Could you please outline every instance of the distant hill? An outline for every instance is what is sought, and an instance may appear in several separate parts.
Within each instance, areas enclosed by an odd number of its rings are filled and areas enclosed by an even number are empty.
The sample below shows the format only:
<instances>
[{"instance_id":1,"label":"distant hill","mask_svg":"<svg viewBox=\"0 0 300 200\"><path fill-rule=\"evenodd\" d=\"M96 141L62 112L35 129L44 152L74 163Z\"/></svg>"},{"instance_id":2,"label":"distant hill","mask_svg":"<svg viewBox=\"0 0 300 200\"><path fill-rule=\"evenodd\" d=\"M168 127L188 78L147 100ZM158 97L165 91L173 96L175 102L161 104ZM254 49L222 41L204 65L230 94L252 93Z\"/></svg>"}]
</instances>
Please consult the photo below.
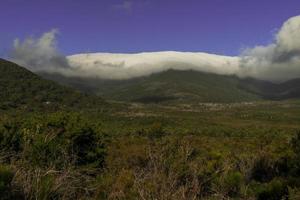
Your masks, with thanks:
<instances>
[{"instance_id":1,"label":"distant hill","mask_svg":"<svg viewBox=\"0 0 300 200\"><path fill-rule=\"evenodd\" d=\"M82 91L96 94L106 99L121 101L126 101L148 103L175 102L187 103L200 102L217 102L222 103L252 101L265 99L266 100L283 100L287 99L300 98L300 79L296 79L278 84L252 78L246 78L242 79L235 76L211 74L190 70L184 71L172 70L158 73L148 76L124 80L107 80L92 78L67 77L57 74L40 74L46 78L76 88Z\"/></svg>"},{"instance_id":2,"label":"distant hill","mask_svg":"<svg viewBox=\"0 0 300 200\"><path fill-rule=\"evenodd\" d=\"M255 79L251 78L247 78L245 79L241 79L240 82L240 88L249 92L257 95L263 98L263 99L274 100L278 100L295 99L300 98L300 79L295 79L291 80L281 83L273 83L265 81Z\"/></svg>"},{"instance_id":3,"label":"distant hill","mask_svg":"<svg viewBox=\"0 0 300 200\"><path fill-rule=\"evenodd\" d=\"M102 99L90 95L84 94L68 87L62 86L52 81L42 79L37 75L14 63L1 59L0 60L0 109L18 108L35 109L39 107L48 108L54 108L56 109L66 107L74 107L76 108L93 106L105 103Z\"/></svg>"},{"instance_id":4,"label":"distant hill","mask_svg":"<svg viewBox=\"0 0 300 200\"><path fill-rule=\"evenodd\" d=\"M107 80L95 79L73 78L69 78L53 74L42 74L43 77L74 87L83 91L94 93L107 99L122 101L129 101L146 103L173 102L191 103L192 102L233 102L252 101L260 99L261 97L253 92L249 92L240 87L240 79L234 76L219 75L199 72L190 70L186 71L169 70L164 72L153 74L149 76L124 80Z\"/></svg>"}]
</instances>

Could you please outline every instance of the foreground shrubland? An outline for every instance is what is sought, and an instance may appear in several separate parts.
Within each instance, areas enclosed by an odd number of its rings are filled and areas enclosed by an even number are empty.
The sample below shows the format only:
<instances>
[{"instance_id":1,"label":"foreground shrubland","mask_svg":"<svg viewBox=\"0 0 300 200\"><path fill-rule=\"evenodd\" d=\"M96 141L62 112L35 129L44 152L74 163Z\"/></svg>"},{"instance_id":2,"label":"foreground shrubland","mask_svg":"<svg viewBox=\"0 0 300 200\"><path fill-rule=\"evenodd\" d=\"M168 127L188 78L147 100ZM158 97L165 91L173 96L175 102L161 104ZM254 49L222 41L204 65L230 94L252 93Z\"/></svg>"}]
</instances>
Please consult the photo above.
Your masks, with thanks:
<instances>
[{"instance_id":1,"label":"foreground shrubland","mask_svg":"<svg viewBox=\"0 0 300 200\"><path fill-rule=\"evenodd\" d=\"M300 199L300 134L287 134L270 130L260 133L248 133L245 129L237 131L233 129L207 128L197 132L173 133L160 122L155 122L144 128L118 135L108 132L102 123L97 123L76 113L55 113L51 114L37 114L19 118L10 116L2 117L0 124L0 193L1 199L275 199Z\"/></svg>"}]
</instances>

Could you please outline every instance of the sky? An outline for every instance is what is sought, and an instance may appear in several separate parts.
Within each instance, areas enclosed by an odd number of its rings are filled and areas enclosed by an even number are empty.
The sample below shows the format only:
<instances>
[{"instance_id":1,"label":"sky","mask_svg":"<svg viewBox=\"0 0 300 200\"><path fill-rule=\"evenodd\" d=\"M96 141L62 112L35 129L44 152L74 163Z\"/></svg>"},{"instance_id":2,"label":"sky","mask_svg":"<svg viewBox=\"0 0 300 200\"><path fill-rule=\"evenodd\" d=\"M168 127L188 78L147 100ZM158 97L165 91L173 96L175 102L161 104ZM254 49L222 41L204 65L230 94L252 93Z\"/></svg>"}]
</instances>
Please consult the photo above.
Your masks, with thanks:
<instances>
[{"instance_id":1,"label":"sky","mask_svg":"<svg viewBox=\"0 0 300 200\"><path fill-rule=\"evenodd\" d=\"M23 39L30 37L37 37L54 29L58 30L57 43L62 54L67 55L88 52L130 53L160 51L175 51L204 52L230 56L239 55L245 48L254 47L258 44L266 45L272 42L275 34L286 20L300 14L300 0L253 0L249 1L243 0L50 0L1 0L0 25L0 56L5 57L10 51L16 38Z\"/></svg>"}]
</instances>

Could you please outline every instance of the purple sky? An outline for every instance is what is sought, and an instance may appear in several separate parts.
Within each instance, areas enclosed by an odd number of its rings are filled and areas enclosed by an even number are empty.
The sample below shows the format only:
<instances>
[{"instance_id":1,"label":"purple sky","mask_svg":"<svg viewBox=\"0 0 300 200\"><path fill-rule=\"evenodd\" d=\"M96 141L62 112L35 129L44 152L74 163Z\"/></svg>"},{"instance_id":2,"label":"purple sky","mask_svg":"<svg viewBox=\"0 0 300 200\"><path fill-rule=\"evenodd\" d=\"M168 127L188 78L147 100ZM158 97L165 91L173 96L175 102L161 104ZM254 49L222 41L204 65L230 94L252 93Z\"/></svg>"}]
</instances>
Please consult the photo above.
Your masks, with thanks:
<instances>
[{"instance_id":1,"label":"purple sky","mask_svg":"<svg viewBox=\"0 0 300 200\"><path fill-rule=\"evenodd\" d=\"M212 53L228 55L238 55L242 48L271 43L274 32L289 18L300 14L300 0L189 0L50 0L1 0L0 9L0 22L1 26L0 33L0 56L6 55L15 38L24 38L30 36L37 36L56 27L60 32L58 39L60 50L66 55L83 52L131 52L171 50L182 51L202 51Z\"/></svg>"}]
</instances>

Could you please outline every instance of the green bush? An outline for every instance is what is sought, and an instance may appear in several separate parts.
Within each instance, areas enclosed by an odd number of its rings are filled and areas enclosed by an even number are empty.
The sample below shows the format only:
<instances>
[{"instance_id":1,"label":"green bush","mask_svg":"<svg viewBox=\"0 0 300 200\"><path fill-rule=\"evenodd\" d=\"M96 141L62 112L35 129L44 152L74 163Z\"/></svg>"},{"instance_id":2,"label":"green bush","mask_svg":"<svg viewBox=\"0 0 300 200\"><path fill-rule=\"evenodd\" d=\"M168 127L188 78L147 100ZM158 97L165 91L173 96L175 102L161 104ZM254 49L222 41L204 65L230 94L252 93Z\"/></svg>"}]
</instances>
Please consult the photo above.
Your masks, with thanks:
<instances>
[{"instance_id":1,"label":"green bush","mask_svg":"<svg viewBox=\"0 0 300 200\"><path fill-rule=\"evenodd\" d=\"M19 125L15 122L2 122L4 123L0 124L0 148L7 151L16 153L21 151L22 149L23 136L20 129Z\"/></svg>"},{"instance_id":2,"label":"green bush","mask_svg":"<svg viewBox=\"0 0 300 200\"><path fill-rule=\"evenodd\" d=\"M244 179L243 175L239 172L231 172L225 176L224 182L224 186L227 192L228 196L233 197L234 197L240 194L241 187L242 187L244 183Z\"/></svg>"},{"instance_id":3,"label":"green bush","mask_svg":"<svg viewBox=\"0 0 300 200\"><path fill-rule=\"evenodd\" d=\"M298 132L295 137L291 140L291 146L292 150L295 154L295 158L293 160L293 165L292 174L298 176L300 176L300 132Z\"/></svg>"},{"instance_id":4,"label":"green bush","mask_svg":"<svg viewBox=\"0 0 300 200\"><path fill-rule=\"evenodd\" d=\"M152 139L157 139L161 138L166 135L166 133L162 124L160 123L155 123L153 124L152 124L148 131L148 135L149 139L154 140Z\"/></svg>"},{"instance_id":5,"label":"green bush","mask_svg":"<svg viewBox=\"0 0 300 200\"><path fill-rule=\"evenodd\" d=\"M276 175L276 171L274 163L271 159L266 156L263 156L259 158L256 160L253 166L251 173L251 179L253 179L260 182L267 182L271 180Z\"/></svg>"},{"instance_id":6,"label":"green bush","mask_svg":"<svg viewBox=\"0 0 300 200\"><path fill-rule=\"evenodd\" d=\"M4 165L0 165L0 200L9 200L13 199L18 200L24 199L24 198L22 194L12 183L14 175L14 173L10 168L10 167Z\"/></svg>"},{"instance_id":7,"label":"green bush","mask_svg":"<svg viewBox=\"0 0 300 200\"><path fill-rule=\"evenodd\" d=\"M14 174L10 169L10 168L6 166L0 165L0 194L1 194L0 196L4 195L5 192L10 188L12 180L14 176Z\"/></svg>"},{"instance_id":8,"label":"green bush","mask_svg":"<svg viewBox=\"0 0 300 200\"><path fill-rule=\"evenodd\" d=\"M70 161L67 159L69 159L64 149L64 145L62 141L62 138L58 136L52 136L41 134L35 134L37 135L33 135L33 137L24 149L23 155L25 160L27 161L33 166L45 167L49 167L62 168L64 163ZM53 138L48 138L51 137Z\"/></svg>"},{"instance_id":9,"label":"green bush","mask_svg":"<svg viewBox=\"0 0 300 200\"><path fill-rule=\"evenodd\" d=\"M104 163L105 152L104 145L97 136L93 129L89 127L80 127L82 128L76 130L75 132L71 132L68 136L70 143L68 148L69 148L70 153L74 153L76 156L76 162L78 165L82 165L91 164L95 165L98 167L103 167Z\"/></svg>"},{"instance_id":10,"label":"green bush","mask_svg":"<svg viewBox=\"0 0 300 200\"><path fill-rule=\"evenodd\" d=\"M33 185L33 188L32 188L34 192L32 198L41 200L58 199L59 199L59 194L57 193L57 189L58 189L56 185L54 176L48 174L39 178Z\"/></svg>"},{"instance_id":11,"label":"green bush","mask_svg":"<svg viewBox=\"0 0 300 200\"><path fill-rule=\"evenodd\" d=\"M260 200L277 200L288 199L288 188L286 184L282 181L278 179L273 179L271 182L264 184L258 189L257 194L257 199Z\"/></svg>"},{"instance_id":12,"label":"green bush","mask_svg":"<svg viewBox=\"0 0 300 200\"><path fill-rule=\"evenodd\" d=\"M53 167L61 169L66 164L86 165L91 164L96 167L104 167L104 162L105 152L104 138L100 132L99 134L99 127L95 127L86 119L78 114L70 113L53 113L55 114L46 115L42 117L38 116L34 116L24 119L15 120L14 123L8 122L3 122L0 126L0 149L10 152L9 156L18 156L22 157L24 161L33 166L37 166L42 168Z\"/></svg>"}]
</instances>

